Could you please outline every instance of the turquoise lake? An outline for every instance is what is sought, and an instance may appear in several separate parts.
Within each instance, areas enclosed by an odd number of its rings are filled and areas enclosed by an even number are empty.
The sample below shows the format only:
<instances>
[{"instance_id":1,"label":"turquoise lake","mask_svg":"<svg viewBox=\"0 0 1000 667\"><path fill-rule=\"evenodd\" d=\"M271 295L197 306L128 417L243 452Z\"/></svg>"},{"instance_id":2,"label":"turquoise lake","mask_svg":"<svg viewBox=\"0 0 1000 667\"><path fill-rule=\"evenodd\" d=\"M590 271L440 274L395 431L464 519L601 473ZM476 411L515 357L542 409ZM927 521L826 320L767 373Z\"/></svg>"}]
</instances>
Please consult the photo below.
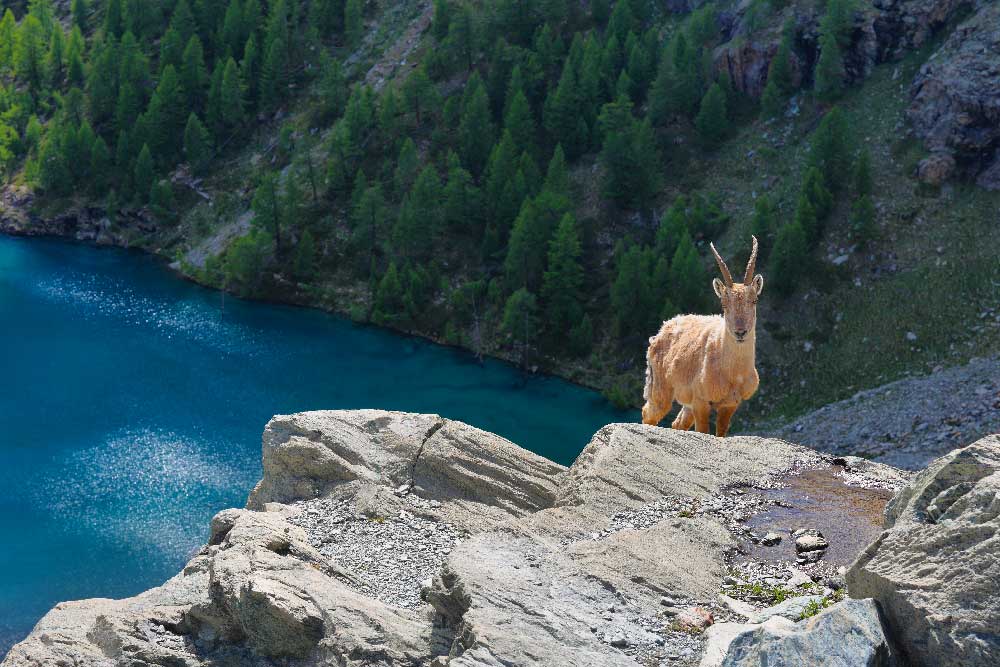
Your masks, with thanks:
<instances>
[{"instance_id":1,"label":"turquoise lake","mask_svg":"<svg viewBox=\"0 0 1000 667\"><path fill-rule=\"evenodd\" d=\"M46 240L0 237L0 346L5 383L0 396L0 536L0 657L56 602L75 598L131 596L172 576L206 539L209 518L220 509L242 505L260 474L260 433L272 414L317 409L372 407L437 413L504 435L526 448L568 465L598 428L612 421L637 421L638 414L617 412L596 393L553 378L530 377L499 361L478 362L466 353L352 323L317 311L226 299L225 316L220 315L220 294L180 280L154 259L139 253Z\"/></svg>"}]
</instances>

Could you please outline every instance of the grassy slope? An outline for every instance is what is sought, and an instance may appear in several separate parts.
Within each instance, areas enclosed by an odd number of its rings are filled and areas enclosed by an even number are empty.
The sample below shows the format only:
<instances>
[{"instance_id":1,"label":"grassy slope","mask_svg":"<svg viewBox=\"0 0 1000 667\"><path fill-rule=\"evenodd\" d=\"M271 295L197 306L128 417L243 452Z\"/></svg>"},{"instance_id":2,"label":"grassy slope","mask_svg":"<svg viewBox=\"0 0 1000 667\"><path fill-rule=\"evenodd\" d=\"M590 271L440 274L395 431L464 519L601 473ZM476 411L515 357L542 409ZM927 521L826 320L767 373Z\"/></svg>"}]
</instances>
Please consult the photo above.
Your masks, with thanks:
<instances>
[{"instance_id":1,"label":"grassy slope","mask_svg":"<svg viewBox=\"0 0 1000 667\"><path fill-rule=\"evenodd\" d=\"M935 190L920 185L911 177L924 149L906 134L905 114L909 85L922 62L933 52L933 44L900 62L880 65L862 87L852 90L842 103L854 131L872 153L880 236L866 247L853 252L846 263L837 267L829 260L849 250L847 202L839 203L816 257L802 259L813 266L811 283L785 302L762 299L760 352L761 392L749 407L754 420L780 421L872 386L1000 351L1000 325L995 308L1000 299L1000 266L996 252L1000 231L995 222L1000 196L962 183ZM755 195L767 191L780 202L782 217L793 215L795 197L808 150L808 132L815 124L816 112L805 104L797 118L772 125L747 127L714 157L698 165L709 187L723 194L727 210L734 216L729 237L746 238Z\"/></svg>"}]
</instances>

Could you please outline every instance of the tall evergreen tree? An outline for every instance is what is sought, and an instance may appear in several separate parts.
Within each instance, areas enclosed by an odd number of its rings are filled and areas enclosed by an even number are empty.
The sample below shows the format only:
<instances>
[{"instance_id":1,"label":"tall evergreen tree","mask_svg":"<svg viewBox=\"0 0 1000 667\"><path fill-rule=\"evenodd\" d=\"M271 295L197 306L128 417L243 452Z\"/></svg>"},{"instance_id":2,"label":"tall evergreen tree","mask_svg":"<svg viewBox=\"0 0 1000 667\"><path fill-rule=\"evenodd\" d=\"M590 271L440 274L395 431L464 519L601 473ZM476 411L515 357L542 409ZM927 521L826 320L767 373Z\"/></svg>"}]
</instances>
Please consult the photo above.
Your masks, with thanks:
<instances>
[{"instance_id":1,"label":"tall evergreen tree","mask_svg":"<svg viewBox=\"0 0 1000 667\"><path fill-rule=\"evenodd\" d=\"M464 165L477 177L483 173L494 141L494 131L487 93L477 72L468 81L463 107L463 111L458 130L459 134L459 144Z\"/></svg>"},{"instance_id":2,"label":"tall evergreen tree","mask_svg":"<svg viewBox=\"0 0 1000 667\"><path fill-rule=\"evenodd\" d=\"M545 103L543 117L545 128L551 136L553 143L561 144L570 158L577 157L586 151L589 130L584 119L580 114L580 96L574 71L567 60L558 84L555 89L550 91Z\"/></svg>"},{"instance_id":3,"label":"tall evergreen tree","mask_svg":"<svg viewBox=\"0 0 1000 667\"><path fill-rule=\"evenodd\" d=\"M815 92L818 98L825 102L833 102L842 95L844 88L845 71L841 51L835 34L831 30L827 29L820 34L820 53L815 70Z\"/></svg>"},{"instance_id":4,"label":"tall evergreen tree","mask_svg":"<svg viewBox=\"0 0 1000 667\"><path fill-rule=\"evenodd\" d=\"M71 7L71 20L73 25L79 28L81 32L86 32L88 25L88 21L89 9L85 0L72 0Z\"/></svg>"},{"instance_id":5,"label":"tall evergreen tree","mask_svg":"<svg viewBox=\"0 0 1000 667\"><path fill-rule=\"evenodd\" d=\"M568 212L561 220L549 245L548 260L540 294L545 305L545 318L554 340L564 340L567 333L580 322L583 312L581 298L584 281L584 274L581 261L582 249L575 218Z\"/></svg>"},{"instance_id":6,"label":"tall evergreen tree","mask_svg":"<svg viewBox=\"0 0 1000 667\"><path fill-rule=\"evenodd\" d=\"M211 156L211 139L208 132L195 113L190 112L184 132L184 151L186 159L192 170L197 175L203 174Z\"/></svg>"},{"instance_id":7,"label":"tall evergreen tree","mask_svg":"<svg viewBox=\"0 0 1000 667\"><path fill-rule=\"evenodd\" d=\"M226 129L233 129L243 122L243 94L237 66L233 58L228 58L222 73L222 77L220 93L221 120Z\"/></svg>"},{"instance_id":8,"label":"tall evergreen tree","mask_svg":"<svg viewBox=\"0 0 1000 667\"><path fill-rule=\"evenodd\" d=\"M141 203L147 202L155 177L154 164L151 152L148 145L144 144L136 160L133 175L133 189L137 200Z\"/></svg>"},{"instance_id":9,"label":"tall evergreen tree","mask_svg":"<svg viewBox=\"0 0 1000 667\"><path fill-rule=\"evenodd\" d=\"M695 120L695 124L702 139L707 145L716 146L722 142L728 132L729 126L726 104L726 96L719 84L715 82L709 89L702 100L699 112Z\"/></svg>"},{"instance_id":10,"label":"tall evergreen tree","mask_svg":"<svg viewBox=\"0 0 1000 667\"><path fill-rule=\"evenodd\" d=\"M255 191L251 206L254 214L253 223L256 227L269 234L273 240L276 255L281 255L282 250L283 228L284 218L281 199L278 189L278 182L277 175L273 173L267 173L262 179Z\"/></svg>"},{"instance_id":11,"label":"tall evergreen tree","mask_svg":"<svg viewBox=\"0 0 1000 667\"><path fill-rule=\"evenodd\" d=\"M804 269L808 264L808 253L806 235L797 219L784 225L778 232L768 266L768 282L779 294L787 296L794 291L803 275Z\"/></svg>"},{"instance_id":12,"label":"tall evergreen tree","mask_svg":"<svg viewBox=\"0 0 1000 667\"><path fill-rule=\"evenodd\" d=\"M522 366L526 368L529 357L529 349L536 340L538 332L537 300L534 294L525 288L521 288L514 292L507 300L505 305L501 328L515 340L519 342L522 352L521 361Z\"/></svg>"},{"instance_id":13,"label":"tall evergreen tree","mask_svg":"<svg viewBox=\"0 0 1000 667\"><path fill-rule=\"evenodd\" d=\"M27 84L29 92L35 97L41 90L45 79L45 58L46 54L45 39L45 33L41 23L34 15L29 14L21 20L13 52L16 75Z\"/></svg>"},{"instance_id":14,"label":"tall evergreen tree","mask_svg":"<svg viewBox=\"0 0 1000 667\"><path fill-rule=\"evenodd\" d=\"M181 87L189 109L196 110L203 108L206 96L206 87L208 83L208 76L205 64L202 44L200 38L196 35L191 36L183 53L180 75L181 79Z\"/></svg>"},{"instance_id":15,"label":"tall evergreen tree","mask_svg":"<svg viewBox=\"0 0 1000 667\"><path fill-rule=\"evenodd\" d=\"M357 46L362 38L364 29L363 18L363 6L361 0L346 0L344 8L344 36L346 43L350 46Z\"/></svg>"}]
</instances>

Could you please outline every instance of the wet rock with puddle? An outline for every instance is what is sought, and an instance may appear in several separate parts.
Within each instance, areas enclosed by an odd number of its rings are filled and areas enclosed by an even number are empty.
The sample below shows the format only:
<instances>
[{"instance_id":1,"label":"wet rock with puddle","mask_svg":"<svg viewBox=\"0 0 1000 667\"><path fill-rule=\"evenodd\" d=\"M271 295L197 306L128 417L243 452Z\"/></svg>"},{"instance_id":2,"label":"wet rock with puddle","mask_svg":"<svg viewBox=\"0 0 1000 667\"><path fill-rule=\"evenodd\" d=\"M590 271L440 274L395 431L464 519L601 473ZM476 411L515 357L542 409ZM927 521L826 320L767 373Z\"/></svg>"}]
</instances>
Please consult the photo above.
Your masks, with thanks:
<instances>
[{"instance_id":1,"label":"wet rock with puddle","mask_svg":"<svg viewBox=\"0 0 1000 667\"><path fill-rule=\"evenodd\" d=\"M794 539L783 539L775 545L749 542L746 546L751 557L770 562L787 561L796 562L802 554L821 552L823 561L832 566L849 566L856 557L881 531L884 508L893 494L887 488L870 488L860 485L865 482L856 476L846 477L847 467L833 464L824 467L802 470L781 480L783 486L761 492L769 504L768 508L750 518L747 523L755 535L769 533L790 537L797 531L805 529ZM829 547L820 548L824 541Z\"/></svg>"}]
</instances>

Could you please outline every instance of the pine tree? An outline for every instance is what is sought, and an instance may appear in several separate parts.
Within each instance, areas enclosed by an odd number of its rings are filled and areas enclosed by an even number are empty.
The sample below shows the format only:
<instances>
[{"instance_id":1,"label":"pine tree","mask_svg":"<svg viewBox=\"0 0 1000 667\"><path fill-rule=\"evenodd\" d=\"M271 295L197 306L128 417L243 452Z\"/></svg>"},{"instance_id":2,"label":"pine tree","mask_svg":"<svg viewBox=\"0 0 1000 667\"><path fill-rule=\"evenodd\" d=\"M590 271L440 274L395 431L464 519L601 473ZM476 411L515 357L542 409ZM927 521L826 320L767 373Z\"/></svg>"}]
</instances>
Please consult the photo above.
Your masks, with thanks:
<instances>
[{"instance_id":1,"label":"pine tree","mask_svg":"<svg viewBox=\"0 0 1000 667\"><path fill-rule=\"evenodd\" d=\"M386 215L384 199L379 185L375 184L367 189L353 213L353 223L352 244L358 251L359 263L369 285L369 311L366 319L371 319L372 315L371 311L374 301L377 252L383 239L386 222Z\"/></svg>"},{"instance_id":2,"label":"pine tree","mask_svg":"<svg viewBox=\"0 0 1000 667\"><path fill-rule=\"evenodd\" d=\"M232 130L243 122L243 94L237 66L233 58L228 58L223 71L220 92L220 105L221 109L220 120L226 128Z\"/></svg>"},{"instance_id":3,"label":"pine tree","mask_svg":"<svg viewBox=\"0 0 1000 667\"><path fill-rule=\"evenodd\" d=\"M858 197L871 196L873 189L873 180L871 168L871 154L868 148L864 147L860 152L856 166L854 176L854 187L855 193Z\"/></svg>"},{"instance_id":4,"label":"pine tree","mask_svg":"<svg viewBox=\"0 0 1000 667\"><path fill-rule=\"evenodd\" d=\"M10 8L4 10L2 19L0 19L0 73L11 71L14 67L14 48L17 32L16 20L13 13Z\"/></svg>"},{"instance_id":5,"label":"pine tree","mask_svg":"<svg viewBox=\"0 0 1000 667\"><path fill-rule=\"evenodd\" d=\"M578 323L582 315L581 294L584 283L584 274L581 262L582 248L575 218L568 212L561 220L549 245L547 268L544 274L541 292L542 301L545 305L545 316L547 325L554 340L563 340L567 332Z\"/></svg>"},{"instance_id":6,"label":"pine tree","mask_svg":"<svg viewBox=\"0 0 1000 667\"><path fill-rule=\"evenodd\" d=\"M176 71L172 65L167 65L162 72L158 85L152 96L147 112L150 124L151 151L160 158L169 162L176 154L180 147L177 144L177 138L182 131L186 118L183 114L185 108L183 92Z\"/></svg>"},{"instance_id":7,"label":"pine tree","mask_svg":"<svg viewBox=\"0 0 1000 667\"><path fill-rule=\"evenodd\" d=\"M122 5L122 0L108 0L105 12L104 31L105 35L117 38L121 36L124 28Z\"/></svg>"},{"instance_id":8,"label":"pine tree","mask_svg":"<svg viewBox=\"0 0 1000 667\"><path fill-rule=\"evenodd\" d=\"M112 168L110 152L107 144L102 137L97 136L92 145L89 169L89 173L90 187L92 192L97 195L101 195L106 192L111 176Z\"/></svg>"},{"instance_id":9,"label":"pine tree","mask_svg":"<svg viewBox=\"0 0 1000 667\"><path fill-rule=\"evenodd\" d=\"M685 231L678 241L678 245L669 267L669 279L671 298L674 304L684 312L698 312L705 308L707 290L705 288L709 282L708 276L689 234Z\"/></svg>"},{"instance_id":10,"label":"pine tree","mask_svg":"<svg viewBox=\"0 0 1000 667\"><path fill-rule=\"evenodd\" d=\"M73 25L79 28L80 32L86 32L89 10L87 6L86 0L73 0L71 6L71 20Z\"/></svg>"},{"instance_id":11,"label":"pine tree","mask_svg":"<svg viewBox=\"0 0 1000 667\"><path fill-rule=\"evenodd\" d=\"M651 288L651 252L637 244L633 244L616 252L616 274L610 290L611 307L617 332L620 336L640 335L644 338L654 326L658 311Z\"/></svg>"},{"instance_id":12,"label":"pine tree","mask_svg":"<svg viewBox=\"0 0 1000 667\"><path fill-rule=\"evenodd\" d=\"M343 114L347 100L348 88L341 61L324 53L322 57L320 79L318 89L322 111L322 118L327 119L336 118ZM391 94L391 90L385 94Z\"/></svg>"},{"instance_id":13,"label":"pine tree","mask_svg":"<svg viewBox=\"0 0 1000 667\"><path fill-rule=\"evenodd\" d=\"M78 26L74 26L71 32L67 48L66 63L66 72L67 82L70 87L84 88L86 77L84 66L83 55L85 47L83 37ZM3 40L3 30L0 26L0 40ZM0 58L0 70L2 70L2 58Z\"/></svg>"},{"instance_id":14,"label":"pine tree","mask_svg":"<svg viewBox=\"0 0 1000 667\"><path fill-rule=\"evenodd\" d=\"M268 173L262 179L255 191L251 206L254 214L253 223L256 227L269 234L273 240L275 253L280 256L282 251L282 235L283 219L281 199L278 190L277 176L273 173Z\"/></svg>"},{"instance_id":15,"label":"pine tree","mask_svg":"<svg viewBox=\"0 0 1000 667\"><path fill-rule=\"evenodd\" d=\"M580 104L581 100L574 71L571 65L567 62L556 88L550 91L544 106L543 118L545 128L549 133L554 143L561 144L569 157L574 158L585 152L587 148L587 136L589 132L584 121L581 128Z\"/></svg>"},{"instance_id":16,"label":"pine tree","mask_svg":"<svg viewBox=\"0 0 1000 667\"><path fill-rule=\"evenodd\" d=\"M276 38L270 42L265 52L265 56L262 64L259 83L259 96L261 107L265 109L272 109L285 100L288 83L286 75L288 68L287 57L288 47L283 38Z\"/></svg>"},{"instance_id":17,"label":"pine tree","mask_svg":"<svg viewBox=\"0 0 1000 667\"><path fill-rule=\"evenodd\" d=\"M507 284L512 290L523 286L535 291L540 285L543 277L548 246L554 231L560 220L566 212L567 202L545 193L535 199L526 199L513 225L510 236L504 267Z\"/></svg>"},{"instance_id":18,"label":"pine tree","mask_svg":"<svg viewBox=\"0 0 1000 667\"><path fill-rule=\"evenodd\" d=\"M473 18L471 10L463 4L452 18L449 28L448 36L445 42L445 47L455 61L468 71L472 70L474 62L474 57L479 48L479 36Z\"/></svg>"},{"instance_id":19,"label":"pine tree","mask_svg":"<svg viewBox=\"0 0 1000 667\"><path fill-rule=\"evenodd\" d=\"M818 218L815 208L809 197L804 193L799 195L794 219L794 223L798 229L802 234L802 240L806 250L814 246L819 237L820 232L819 229L820 224ZM779 249L776 239L775 252Z\"/></svg>"},{"instance_id":20,"label":"pine tree","mask_svg":"<svg viewBox=\"0 0 1000 667\"><path fill-rule=\"evenodd\" d=\"M432 34L437 42L441 43L447 38L450 27L451 19L453 8L450 0L435 0L431 29Z\"/></svg>"},{"instance_id":21,"label":"pine tree","mask_svg":"<svg viewBox=\"0 0 1000 667\"><path fill-rule=\"evenodd\" d=\"M150 194L150 207L154 215L159 222L164 225L173 224L176 220L175 204L172 188L168 180L159 180L153 184Z\"/></svg>"},{"instance_id":22,"label":"pine tree","mask_svg":"<svg viewBox=\"0 0 1000 667\"><path fill-rule=\"evenodd\" d=\"M594 21L598 26L603 25L609 20L611 12L611 4L610 0L590 0L591 15Z\"/></svg>"},{"instance_id":23,"label":"pine tree","mask_svg":"<svg viewBox=\"0 0 1000 667\"><path fill-rule=\"evenodd\" d=\"M200 121L195 113L190 112L184 133L184 151L186 159L193 172L198 175L203 174L211 157L211 139L208 131Z\"/></svg>"},{"instance_id":24,"label":"pine tree","mask_svg":"<svg viewBox=\"0 0 1000 667\"><path fill-rule=\"evenodd\" d=\"M295 249L292 264L292 271L296 278L302 281L309 281L315 275L316 245L313 235L307 228L300 237Z\"/></svg>"},{"instance_id":25,"label":"pine tree","mask_svg":"<svg viewBox=\"0 0 1000 667\"><path fill-rule=\"evenodd\" d=\"M814 210L817 221L821 223L826 219L832 210L833 202L833 197L826 185L826 181L817 168L811 167L806 170L803 181L801 194L808 199ZM811 244L817 240L819 226L816 230L817 235L812 234L808 225L803 224L803 228Z\"/></svg>"},{"instance_id":26,"label":"pine tree","mask_svg":"<svg viewBox=\"0 0 1000 667\"><path fill-rule=\"evenodd\" d=\"M716 146L724 140L729 128L726 105L726 96L719 84L715 82L709 89L702 100L699 112L695 120L696 127L703 141L712 146Z\"/></svg>"},{"instance_id":27,"label":"pine tree","mask_svg":"<svg viewBox=\"0 0 1000 667\"><path fill-rule=\"evenodd\" d=\"M193 35L189 40L183 54L180 73L181 79L181 86L189 109L196 110L203 108L208 80L208 74L205 66L202 43L197 35Z\"/></svg>"},{"instance_id":28,"label":"pine tree","mask_svg":"<svg viewBox=\"0 0 1000 667\"><path fill-rule=\"evenodd\" d=\"M420 168L420 162L415 143L408 137L404 142L402 146L396 163L396 167L393 177L393 187L398 196L401 196L409 190L418 175Z\"/></svg>"},{"instance_id":29,"label":"pine tree","mask_svg":"<svg viewBox=\"0 0 1000 667\"><path fill-rule=\"evenodd\" d=\"M345 40L348 45L353 47L358 45L363 35L364 28L363 19L363 9L361 0L346 0L344 11L344 34Z\"/></svg>"},{"instance_id":30,"label":"pine tree","mask_svg":"<svg viewBox=\"0 0 1000 667\"><path fill-rule=\"evenodd\" d=\"M14 63L17 76L27 84L30 93L35 97L40 91L45 78L45 35L42 25L34 15L30 14L22 19L14 46Z\"/></svg>"},{"instance_id":31,"label":"pine tree","mask_svg":"<svg viewBox=\"0 0 1000 667\"><path fill-rule=\"evenodd\" d=\"M222 89L224 66L221 60L217 58L210 81L209 90L206 101L206 122L208 129L212 132L216 139L219 139L224 129L223 124L223 108Z\"/></svg>"},{"instance_id":32,"label":"pine tree","mask_svg":"<svg viewBox=\"0 0 1000 667\"><path fill-rule=\"evenodd\" d=\"M785 106L785 97L781 92L779 86L771 79L769 79L762 93L761 100L761 108L763 116L768 119L780 116L784 110Z\"/></svg>"},{"instance_id":33,"label":"pine tree","mask_svg":"<svg viewBox=\"0 0 1000 667\"><path fill-rule=\"evenodd\" d=\"M396 324L402 320L402 315L405 309L405 305L403 301L403 288L395 262L392 262L379 282L373 303L371 319L378 324L390 326Z\"/></svg>"},{"instance_id":34,"label":"pine tree","mask_svg":"<svg viewBox=\"0 0 1000 667\"><path fill-rule=\"evenodd\" d=\"M242 7L239 0L230 0L225 13L219 38L219 44L222 54L235 57L244 41Z\"/></svg>"},{"instance_id":35,"label":"pine tree","mask_svg":"<svg viewBox=\"0 0 1000 667\"><path fill-rule=\"evenodd\" d=\"M464 163L475 176L480 176L484 170L494 142L494 129L487 94L478 73L474 73L468 82L463 107L463 111L458 130L461 154Z\"/></svg>"},{"instance_id":36,"label":"pine tree","mask_svg":"<svg viewBox=\"0 0 1000 667\"><path fill-rule=\"evenodd\" d=\"M876 212L869 194L859 196L852 207L851 216L851 236L863 244L871 240L875 237L877 229L875 224Z\"/></svg>"},{"instance_id":37,"label":"pine tree","mask_svg":"<svg viewBox=\"0 0 1000 667\"><path fill-rule=\"evenodd\" d=\"M518 91L513 99L509 101L508 108L504 118L504 131L510 132L516 150L533 152L536 146L536 130L534 117L527 99L523 92Z\"/></svg>"},{"instance_id":38,"label":"pine tree","mask_svg":"<svg viewBox=\"0 0 1000 667\"><path fill-rule=\"evenodd\" d=\"M851 159L853 147L846 117L840 107L835 107L824 116L812 138L809 159L809 165L816 168L822 174L825 183L832 190L836 192L846 185L851 173Z\"/></svg>"},{"instance_id":39,"label":"pine tree","mask_svg":"<svg viewBox=\"0 0 1000 667\"><path fill-rule=\"evenodd\" d=\"M425 257L444 225L442 210L442 189L438 175L432 166L427 166L421 172L401 206L399 217L393 231L393 245L397 253L406 259L419 260Z\"/></svg>"},{"instance_id":40,"label":"pine tree","mask_svg":"<svg viewBox=\"0 0 1000 667\"><path fill-rule=\"evenodd\" d=\"M534 294L525 288L521 288L514 292L506 302L501 326L502 330L510 335L515 341L519 341L522 350L521 365L526 368L529 356L529 349L536 339L538 331L537 300Z\"/></svg>"},{"instance_id":41,"label":"pine tree","mask_svg":"<svg viewBox=\"0 0 1000 667\"><path fill-rule=\"evenodd\" d=\"M64 34L61 28L57 28L53 29L51 34L48 51L45 59L45 68L47 79L52 87L57 89L61 87L65 74L65 63L66 51Z\"/></svg>"},{"instance_id":42,"label":"pine tree","mask_svg":"<svg viewBox=\"0 0 1000 667\"><path fill-rule=\"evenodd\" d=\"M133 190L137 199L141 203L147 201L154 181L155 176L153 159L148 145L144 143L136 161L133 173Z\"/></svg>"},{"instance_id":43,"label":"pine tree","mask_svg":"<svg viewBox=\"0 0 1000 667\"><path fill-rule=\"evenodd\" d=\"M244 45L243 56L239 64L240 72L240 78L244 85L245 91L244 98L249 108L257 108L260 97L259 83L261 76L261 67L259 51L256 36L251 34Z\"/></svg>"},{"instance_id":44,"label":"pine tree","mask_svg":"<svg viewBox=\"0 0 1000 667\"><path fill-rule=\"evenodd\" d=\"M444 216L446 224L452 229L481 231L478 227L477 222L481 216L477 215L482 206L481 195L473 180L471 173L462 167L460 160L455 152L449 152L447 160L448 172L447 184L444 193Z\"/></svg>"},{"instance_id":45,"label":"pine tree","mask_svg":"<svg viewBox=\"0 0 1000 667\"><path fill-rule=\"evenodd\" d=\"M605 105L598 120L604 139L601 154L601 161L605 168L604 195L620 204L642 206L646 205L655 193L658 184L659 161L652 129L648 119L640 123L633 118L631 100L622 94L616 102Z\"/></svg>"},{"instance_id":46,"label":"pine tree","mask_svg":"<svg viewBox=\"0 0 1000 667\"><path fill-rule=\"evenodd\" d=\"M557 145L547 169L546 176L543 186L543 190L566 197L570 197L570 183L566 163L565 155L562 149L561 145Z\"/></svg>"},{"instance_id":47,"label":"pine tree","mask_svg":"<svg viewBox=\"0 0 1000 667\"><path fill-rule=\"evenodd\" d=\"M165 33L161 40L160 45L160 57L159 61L161 69L168 64L176 69L181 67L183 56L184 43L179 32L172 28Z\"/></svg>"},{"instance_id":48,"label":"pine tree","mask_svg":"<svg viewBox=\"0 0 1000 667\"><path fill-rule=\"evenodd\" d=\"M820 53L815 70L815 92L818 98L825 102L833 102L842 95L844 87L845 72L843 60L836 36L828 29L822 32L820 36Z\"/></svg>"},{"instance_id":49,"label":"pine tree","mask_svg":"<svg viewBox=\"0 0 1000 667\"><path fill-rule=\"evenodd\" d=\"M403 85L403 95L407 108L415 114L417 124L422 125L422 112L433 108L438 101L437 91L430 79L424 66L420 66L412 72Z\"/></svg>"},{"instance_id":50,"label":"pine tree","mask_svg":"<svg viewBox=\"0 0 1000 667\"><path fill-rule=\"evenodd\" d=\"M808 265L808 253L806 235L799 222L796 220L784 225L778 232L768 267L768 280L771 286L781 295L788 296L794 291L802 276L804 267Z\"/></svg>"},{"instance_id":51,"label":"pine tree","mask_svg":"<svg viewBox=\"0 0 1000 667\"><path fill-rule=\"evenodd\" d=\"M518 153L511 133L505 129L500 141L492 148L485 176L486 215L489 221L498 229L506 231L521 209L524 191L513 188L518 168Z\"/></svg>"},{"instance_id":52,"label":"pine tree","mask_svg":"<svg viewBox=\"0 0 1000 667\"><path fill-rule=\"evenodd\" d=\"M794 19L789 18L783 26L782 37L775 55L769 64L768 71L768 83L774 83L778 92L783 96L793 93L793 74L791 66L791 60L795 27Z\"/></svg>"}]
</instances>

